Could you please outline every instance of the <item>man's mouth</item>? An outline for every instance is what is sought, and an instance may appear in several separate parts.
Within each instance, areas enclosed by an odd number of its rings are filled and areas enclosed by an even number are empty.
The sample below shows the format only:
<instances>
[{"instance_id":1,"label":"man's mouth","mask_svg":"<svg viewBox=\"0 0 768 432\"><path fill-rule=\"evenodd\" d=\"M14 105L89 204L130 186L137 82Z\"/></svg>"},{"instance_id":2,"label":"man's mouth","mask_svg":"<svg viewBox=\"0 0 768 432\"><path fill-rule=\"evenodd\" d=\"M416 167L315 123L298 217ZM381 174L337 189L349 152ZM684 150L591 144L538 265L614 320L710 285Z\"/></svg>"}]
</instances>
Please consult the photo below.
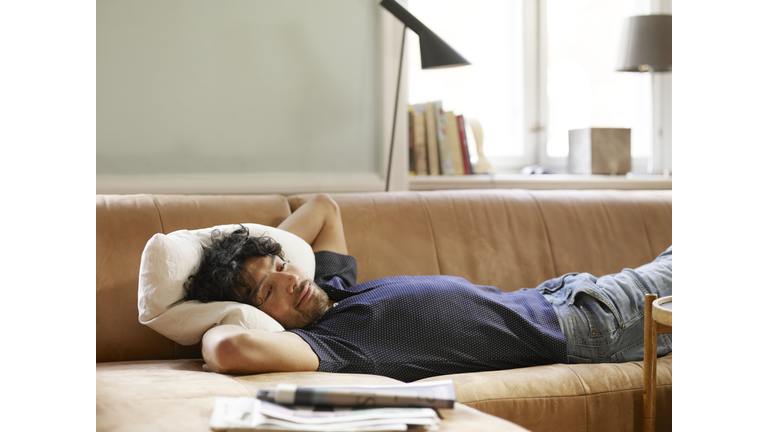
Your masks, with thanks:
<instances>
[{"instance_id":1,"label":"man's mouth","mask_svg":"<svg viewBox=\"0 0 768 432\"><path fill-rule=\"evenodd\" d=\"M305 285L305 289L303 290L298 302L296 306L296 308L298 308L302 305L307 302L311 295L313 290L313 288L312 284L308 281Z\"/></svg>"}]
</instances>

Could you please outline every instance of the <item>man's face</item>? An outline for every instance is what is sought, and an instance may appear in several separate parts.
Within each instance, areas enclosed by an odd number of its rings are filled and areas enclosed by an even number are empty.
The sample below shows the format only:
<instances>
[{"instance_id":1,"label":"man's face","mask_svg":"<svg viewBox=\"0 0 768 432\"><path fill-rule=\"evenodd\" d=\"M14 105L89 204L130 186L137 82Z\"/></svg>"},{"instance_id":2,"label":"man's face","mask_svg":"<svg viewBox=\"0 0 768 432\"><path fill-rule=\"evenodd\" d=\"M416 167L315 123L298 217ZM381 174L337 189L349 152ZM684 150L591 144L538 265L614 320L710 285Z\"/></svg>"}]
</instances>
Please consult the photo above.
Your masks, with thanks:
<instances>
[{"instance_id":1,"label":"man's face","mask_svg":"<svg viewBox=\"0 0 768 432\"><path fill-rule=\"evenodd\" d=\"M250 303L272 317L286 329L303 328L315 322L327 309L329 300L327 294L310 280L300 268L292 264L284 262L280 257L272 255L261 257L251 257L245 263L245 269L255 277L256 286L250 290Z\"/></svg>"}]
</instances>

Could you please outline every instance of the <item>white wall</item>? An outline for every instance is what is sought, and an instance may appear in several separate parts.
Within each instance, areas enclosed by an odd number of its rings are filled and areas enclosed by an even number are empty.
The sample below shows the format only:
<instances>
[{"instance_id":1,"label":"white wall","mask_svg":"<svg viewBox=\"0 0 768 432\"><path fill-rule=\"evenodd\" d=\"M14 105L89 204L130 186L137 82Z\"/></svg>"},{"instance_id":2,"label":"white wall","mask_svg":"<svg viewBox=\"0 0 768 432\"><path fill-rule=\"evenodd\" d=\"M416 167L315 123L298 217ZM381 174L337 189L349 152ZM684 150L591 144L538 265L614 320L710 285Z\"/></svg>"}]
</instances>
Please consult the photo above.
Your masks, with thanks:
<instances>
[{"instance_id":1,"label":"white wall","mask_svg":"<svg viewBox=\"0 0 768 432\"><path fill-rule=\"evenodd\" d=\"M117 177L145 185L162 176L188 178L203 175L258 175L277 173L287 178L295 175L352 174L380 177L382 152L380 9L377 0L226 0L97 0L97 189Z\"/></svg>"}]
</instances>

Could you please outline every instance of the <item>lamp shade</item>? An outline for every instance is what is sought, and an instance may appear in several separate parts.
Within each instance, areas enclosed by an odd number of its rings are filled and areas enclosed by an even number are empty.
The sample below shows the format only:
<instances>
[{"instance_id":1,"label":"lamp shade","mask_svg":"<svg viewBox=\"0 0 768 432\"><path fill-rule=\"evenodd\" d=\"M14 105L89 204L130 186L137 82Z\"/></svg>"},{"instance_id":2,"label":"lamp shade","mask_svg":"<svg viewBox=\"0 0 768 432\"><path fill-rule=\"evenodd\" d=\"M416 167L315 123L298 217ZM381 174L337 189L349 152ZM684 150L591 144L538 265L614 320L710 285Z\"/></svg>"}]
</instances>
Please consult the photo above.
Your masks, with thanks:
<instances>
[{"instance_id":1,"label":"lamp shade","mask_svg":"<svg viewBox=\"0 0 768 432\"><path fill-rule=\"evenodd\" d=\"M414 16L401 4L395 0L382 0L380 4L402 22L406 26L419 36L422 69L449 67L467 65L472 64L422 23Z\"/></svg>"},{"instance_id":2,"label":"lamp shade","mask_svg":"<svg viewBox=\"0 0 768 432\"><path fill-rule=\"evenodd\" d=\"M672 15L646 15L644 16L636 16L627 18L624 24L623 32L620 42L620 50L617 71L634 72L668 72L672 70Z\"/></svg>"}]
</instances>

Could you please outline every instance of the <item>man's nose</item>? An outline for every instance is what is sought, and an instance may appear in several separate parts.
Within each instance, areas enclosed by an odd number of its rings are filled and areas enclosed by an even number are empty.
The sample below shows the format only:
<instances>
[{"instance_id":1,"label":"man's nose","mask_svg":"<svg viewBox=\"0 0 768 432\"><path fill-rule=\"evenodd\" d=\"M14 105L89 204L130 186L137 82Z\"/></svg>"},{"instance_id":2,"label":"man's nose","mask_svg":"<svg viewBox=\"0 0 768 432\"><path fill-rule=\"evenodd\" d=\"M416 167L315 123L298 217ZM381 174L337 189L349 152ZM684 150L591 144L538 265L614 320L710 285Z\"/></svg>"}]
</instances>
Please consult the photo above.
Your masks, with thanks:
<instances>
[{"instance_id":1,"label":"man's nose","mask_svg":"<svg viewBox=\"0 0 768 432\"><path fill-rule=\"evenodd\" d=\"M288 273L277 273L276 276L278 276L279 280L283 287L287 292L289 294L293 294L300 280L298 276Z\"/></svg>"}]
</instances>

